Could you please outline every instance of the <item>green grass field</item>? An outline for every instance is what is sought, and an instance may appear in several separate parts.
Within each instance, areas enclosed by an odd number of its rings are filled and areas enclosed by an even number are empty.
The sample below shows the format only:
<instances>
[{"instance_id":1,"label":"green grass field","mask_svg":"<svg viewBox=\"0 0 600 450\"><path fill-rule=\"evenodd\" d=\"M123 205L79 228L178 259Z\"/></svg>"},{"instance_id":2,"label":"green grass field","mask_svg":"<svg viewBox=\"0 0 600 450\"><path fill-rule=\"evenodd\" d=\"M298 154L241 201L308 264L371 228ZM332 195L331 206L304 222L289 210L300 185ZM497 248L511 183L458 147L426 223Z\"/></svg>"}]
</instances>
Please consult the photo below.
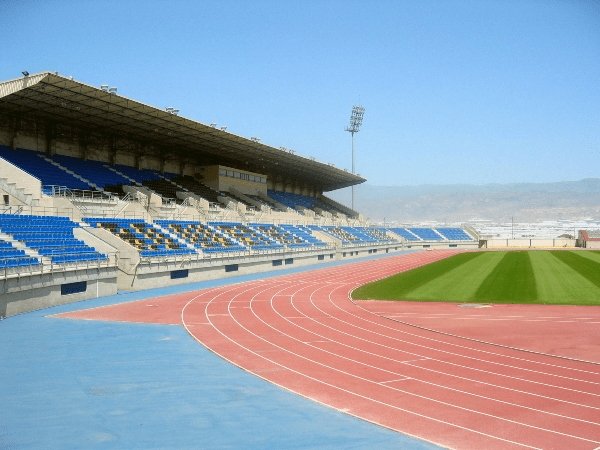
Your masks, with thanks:
<instances>
[{"instance_id":1,"label":"green grass field","mask_svg":"<svg viewBox=\"0 0 600 450\"><path fill-rule=\"evenodd\" d=\"M600 251L552 251L466 252L362 286L355 290L351 296L355 299L398 300L473 303L519 303L544 304L600 305Z\"/></svg>"}]
</instances>

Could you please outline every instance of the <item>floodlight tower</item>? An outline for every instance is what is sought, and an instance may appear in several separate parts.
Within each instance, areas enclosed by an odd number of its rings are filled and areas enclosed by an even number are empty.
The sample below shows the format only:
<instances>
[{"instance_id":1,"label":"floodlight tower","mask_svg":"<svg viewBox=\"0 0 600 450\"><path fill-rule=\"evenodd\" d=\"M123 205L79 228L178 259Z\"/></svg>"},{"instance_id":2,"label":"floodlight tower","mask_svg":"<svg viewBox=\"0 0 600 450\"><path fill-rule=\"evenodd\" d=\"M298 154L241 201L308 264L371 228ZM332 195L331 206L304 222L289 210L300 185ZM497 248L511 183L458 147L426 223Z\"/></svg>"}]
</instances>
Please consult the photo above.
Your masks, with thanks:
<instances>
[{"instance_id":1,"label":"floodlight tower","mask_svg":"<svg viewBox=\"0 0 600 450\"><path fill-rule=\"evenodd\" d=\"M365 108L361 106L353 106L350 121L350 125L344 129L351 132L352 138L352 173L356 175L355 166L355 161L354 138L354 134L358 132L360 127L362 124ZM352 210L354 211L355 196L354 185L352 187Z\"/></svg>"}]
</instances>

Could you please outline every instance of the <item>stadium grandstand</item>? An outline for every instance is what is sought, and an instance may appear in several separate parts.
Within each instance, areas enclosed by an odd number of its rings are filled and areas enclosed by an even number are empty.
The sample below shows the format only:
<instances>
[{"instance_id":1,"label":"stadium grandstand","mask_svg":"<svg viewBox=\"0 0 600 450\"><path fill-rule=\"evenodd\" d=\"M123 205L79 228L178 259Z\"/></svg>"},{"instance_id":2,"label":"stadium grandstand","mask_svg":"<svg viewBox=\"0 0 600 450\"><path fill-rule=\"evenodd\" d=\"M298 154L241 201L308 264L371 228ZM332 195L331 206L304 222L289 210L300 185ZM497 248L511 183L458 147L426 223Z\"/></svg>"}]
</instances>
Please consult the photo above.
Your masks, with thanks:
<instances>
[{"instance_id":1,"label":"stadium grandstand","mask_svg":"<svg viewBox=\"0 0 600 450\"><path fill-rule=\"evenodd\" d=\"M384 228L371 226L364 216L327 197L324 193L365 182L364 178L332 166L277 148L178 115L172 108L160 109L122 96L113 89L92 86L54 72L45 72L0 83L0 193L3 197L0 218L0 281L2 288L0 317L52 305L113 294L120 290L135 290L193 282L293 265L307 265L332 260L412 249L443 248L478 248L478 235L465 228Z\"/></svg>"}]
</instances>

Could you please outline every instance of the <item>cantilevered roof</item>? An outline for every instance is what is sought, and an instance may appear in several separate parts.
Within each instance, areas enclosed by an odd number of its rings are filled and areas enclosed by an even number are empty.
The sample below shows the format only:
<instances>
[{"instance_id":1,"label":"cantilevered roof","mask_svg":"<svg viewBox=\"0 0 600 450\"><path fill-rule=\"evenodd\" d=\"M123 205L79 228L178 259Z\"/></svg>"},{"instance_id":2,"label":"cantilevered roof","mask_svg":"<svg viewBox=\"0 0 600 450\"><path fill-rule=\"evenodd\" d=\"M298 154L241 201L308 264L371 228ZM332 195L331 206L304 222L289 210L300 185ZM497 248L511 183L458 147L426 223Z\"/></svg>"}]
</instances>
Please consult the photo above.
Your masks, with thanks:
<instances>
[{"instance_id":1,"label":"cantilevered roof","mask_svg":"<svg viewBox=\"0 0 600 450\"><path fill-rule=\"evenodd\" d=\"M0 110L24 116L32 115L59 123L73 125L89 130L158 146L170 153L202 165L207 162L232 166L273 176L279 175L287 181L295 180L325 191L333 190L362 183L365 179L341 169L219 129L107 91L52 72L45 72L0 83Z\"/></svg>"}]
</instances>

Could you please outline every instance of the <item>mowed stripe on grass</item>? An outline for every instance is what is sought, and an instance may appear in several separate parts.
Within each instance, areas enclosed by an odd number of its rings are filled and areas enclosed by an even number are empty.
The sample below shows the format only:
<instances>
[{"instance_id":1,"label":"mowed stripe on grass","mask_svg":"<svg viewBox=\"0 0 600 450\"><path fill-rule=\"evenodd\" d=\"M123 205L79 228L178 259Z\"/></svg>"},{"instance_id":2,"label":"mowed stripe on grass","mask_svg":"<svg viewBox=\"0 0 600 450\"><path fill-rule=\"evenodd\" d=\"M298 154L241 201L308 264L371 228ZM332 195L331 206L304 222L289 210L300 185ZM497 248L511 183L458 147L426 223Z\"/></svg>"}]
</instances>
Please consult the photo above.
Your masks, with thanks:
<instances>
[{"instance_id":1,"label":"mowed stripe on grass","mask_svg":"<svg viewBox=\"0 0 600 450\"><path fill-rule=\"evenodd\" d=\"M479 302L492 303L513 303L517 302L530 303L535 303L537 299L537 288L529 253L525 251L513 251L506 252L496 267L481 284L475 293L474 300Z\"/></svg>"},{"instance_id":2,"label":"mowed stripe on grass","mask_svg":"<svg viewBox=\"0 0 600 450\"><path fill-rule=\"evenodd\" d=\"M532 264L538 292L538 303L551 304L600 304L600 289L574 269L548 251L536 251L529 254ZM583 257L585 252L579 252ZM568 253L562 251L556 253Z\"/></svg>"},{"instance_id":3,"label":"mowed stripe on grass","mask_svg":"<svg viewBox=\"0 0 600 450\"><path fill-rule=\"evenodd\" d=\"M600 251L579 251L581 252L577 252L577 255L591 260L600 263Z\"/></svg>"},{"instance_id":4,"label":"mowed stripe on grass","mask_svg":"<svg viewBox=\"0 0 600 450\"><path fill-rule=\"evenodd\" d=\"M575 270L592 283L600 289L600 262L597 262L590 259L579 256L579 252L550 251L550 253Z\"/></svg>"},{"instance_id":5,"label":"mowed stripe on grass","mask_svg":"<svg viewBox=\"0 0 600 450\"><path fill-rule=\"evenodd\" d=\"M431 281L463 264L480 257L485 253L473 252L469 253L463 253L428 264L424 266L420 267L388 277L383 280L362 286L353 291L352 298L358 299L405 300L408 293Z\"/></svg>"},{"instance_id":6,"label":"mowed stripe on grass","mask_svg":"<svg viewBox=\"0 0 600 450\"><path fill-rule=\"evenodd\" d=\"M473 299L477 290L480 285L492 272L500 261L505 255L500 252L490 252L486 253L481 253L480 257L472 259L458 266L444 274L406 294L406 300L433 301L449 301L464 302Z\"/></svg>"}]
</instances>

